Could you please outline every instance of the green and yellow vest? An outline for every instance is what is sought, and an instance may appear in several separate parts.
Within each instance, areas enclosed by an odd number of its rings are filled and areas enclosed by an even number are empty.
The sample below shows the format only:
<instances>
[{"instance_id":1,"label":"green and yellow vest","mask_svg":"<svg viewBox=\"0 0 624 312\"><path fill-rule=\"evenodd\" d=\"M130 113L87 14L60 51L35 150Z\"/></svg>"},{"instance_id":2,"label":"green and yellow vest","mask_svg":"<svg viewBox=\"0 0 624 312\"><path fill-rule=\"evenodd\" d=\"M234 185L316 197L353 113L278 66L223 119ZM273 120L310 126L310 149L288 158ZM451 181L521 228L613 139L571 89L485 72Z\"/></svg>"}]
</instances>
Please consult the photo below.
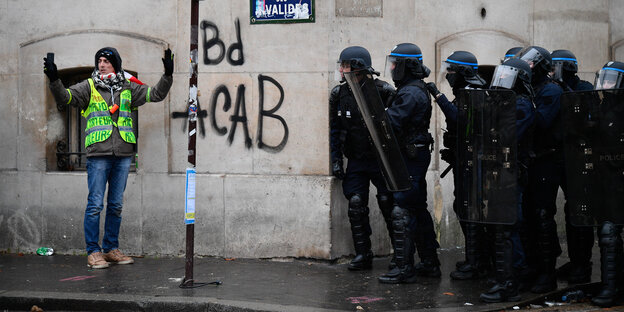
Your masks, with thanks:
<instances>
[{"instance_id":1,"label":"green and yellow vest","mask_svg":"<svg viewBox=\"0 0 624 312\"><path fill-rule=\"evenodd\" d=\"M91 90L90 102L86 110L82 111L82 115L86 118L87 122L85 133L85 148L92 144L104 141L110 137L113 130L113 126L117 127L122 138L125 142L132 143L136 143L136 138L133 129L131 114L131 92L127 89L122 91L120 95L120 105L117 123L112 120L108 105L104 100L99 92L95 88L93 80L90 77L88 80Z\"/></svg>"}]
</instances>

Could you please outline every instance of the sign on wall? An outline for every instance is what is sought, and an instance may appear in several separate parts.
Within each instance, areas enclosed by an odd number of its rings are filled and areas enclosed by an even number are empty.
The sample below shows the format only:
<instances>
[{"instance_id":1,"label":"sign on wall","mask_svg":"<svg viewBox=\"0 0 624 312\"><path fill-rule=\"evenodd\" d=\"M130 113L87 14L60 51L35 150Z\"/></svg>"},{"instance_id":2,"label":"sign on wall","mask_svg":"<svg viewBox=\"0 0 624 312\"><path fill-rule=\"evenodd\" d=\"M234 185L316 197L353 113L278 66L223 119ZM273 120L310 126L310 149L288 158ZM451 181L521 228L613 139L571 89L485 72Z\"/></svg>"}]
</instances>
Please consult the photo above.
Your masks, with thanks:
<instances>
[{"instance_id":1,"label":"sign on wall","mask_svg":"<svg viewBox=\"0 0 624 312\"><path fill-rule=\"evenodd\" d=\"M250 0L250 24L275 23L299 23L303 22L314 23L314 0Z\"/></svg>"}]
</instances>

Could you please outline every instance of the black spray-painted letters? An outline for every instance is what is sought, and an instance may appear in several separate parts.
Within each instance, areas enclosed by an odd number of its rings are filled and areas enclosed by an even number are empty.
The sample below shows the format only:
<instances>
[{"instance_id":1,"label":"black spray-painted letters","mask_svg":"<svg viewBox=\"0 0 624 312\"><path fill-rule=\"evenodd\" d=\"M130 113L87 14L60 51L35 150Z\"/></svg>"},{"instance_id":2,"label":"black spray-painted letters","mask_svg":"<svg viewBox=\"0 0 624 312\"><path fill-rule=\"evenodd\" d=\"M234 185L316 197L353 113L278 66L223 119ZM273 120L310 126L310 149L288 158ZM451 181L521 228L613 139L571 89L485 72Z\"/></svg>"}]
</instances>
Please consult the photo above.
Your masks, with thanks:
<instances>
[{"instance_id":1,"label":"black spray-painted letters","mask_svg":"<svg viewBox=\"0 0 624 312\"><path fill-rule=\"evenodd\" d=\"M219 37L219 30L215 23L205 20L200 24L203 31L203 40L204 64L209 65L217 65L222 61L226 53L225 44ZM235 19L235 25L237 41L229 46L227 50L227 59L228 63L234 66L239 66L244 64L243 44L241 39L239 18ZM214 60L209 58L208 51L216 45L219 50L219 55ZM207 29L211 31L213 36L208 41ZM234 60L233 55L234 51L238 51L238 58Z\"/></svg>"},{"instance_id":2,"label":"black spray-painted letters","mask_svg":"<svg viewBox=\"0 0 624 312\"><path fill-rule=\"evenodd\" d=\"M287 124L283 117L276 114L283 102L284 98L284 92L282 87L276 80L268 76L258 75L259 87L259 110L257 136L258 143L258 147L267 151L276 153L282 150L287 143L289 133ZM251 148L252 144L252 140L249 134L244 93L245 93L245 85L238 85L235 106L233 114L229 118L231 122L230 131L228 138L228 144L232 144L238 123L241 123L243 129L246 147ZM211 98L210 111L212 127L218 135L225 136L228 132L227 128L219 126L216 117L217 104L221 95L223 95L223 112L229 112L232 102L230 93L226 86L220 85L215 90ZM263 117L275 118L280 121L284 129L284 135L280 143L274 146L264 143L262 138L263 128ZM264 84L265 80L271 83L280 91L280 97L277 104L272 109L264 110Z\"/></svg>"}]
</instances>

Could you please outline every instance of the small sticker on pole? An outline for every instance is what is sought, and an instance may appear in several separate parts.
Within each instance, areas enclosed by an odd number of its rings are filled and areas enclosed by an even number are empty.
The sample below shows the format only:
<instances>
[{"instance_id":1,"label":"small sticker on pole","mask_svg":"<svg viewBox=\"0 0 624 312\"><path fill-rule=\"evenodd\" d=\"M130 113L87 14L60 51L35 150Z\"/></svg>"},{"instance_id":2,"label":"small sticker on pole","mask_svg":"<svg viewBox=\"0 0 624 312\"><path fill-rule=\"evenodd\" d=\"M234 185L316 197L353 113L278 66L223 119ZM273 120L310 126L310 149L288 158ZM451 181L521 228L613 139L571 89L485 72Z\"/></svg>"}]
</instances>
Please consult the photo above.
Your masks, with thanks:
<instances>
[{"instance_id":1,"label":"small sticker on pole","mask_svg":"<svg viewBox=\"0 0 624 312\"><path fill-rule=\"evenodd\" d=\"M196 170L193 168L186 168L186 192L185 201L186 199L185 206L185 224L195 224L195 192Z\"/></svg>"}]
</instances>

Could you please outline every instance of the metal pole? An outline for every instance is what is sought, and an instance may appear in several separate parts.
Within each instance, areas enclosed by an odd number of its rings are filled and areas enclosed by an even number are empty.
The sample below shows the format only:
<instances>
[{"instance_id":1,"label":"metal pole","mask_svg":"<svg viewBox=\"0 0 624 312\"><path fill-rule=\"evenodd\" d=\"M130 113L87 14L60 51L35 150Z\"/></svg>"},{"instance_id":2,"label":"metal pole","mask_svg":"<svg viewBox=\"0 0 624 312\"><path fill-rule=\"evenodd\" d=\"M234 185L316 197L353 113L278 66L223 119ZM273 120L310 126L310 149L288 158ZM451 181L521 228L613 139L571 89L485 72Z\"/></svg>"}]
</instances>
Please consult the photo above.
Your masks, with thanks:
<instances>
[{"instance_id":1,"label":"metal pole","mask_svg":"<svg viewBox=\"0 0 624 312\"><path fill-rule=\"evenodd\" d=\"M199 13L199 0L191 0L191 13L190 52L190 57L191 75L189 79L188 120L189 124L188 131L188 161L191 168L196 168L196 132L197 110L197 93L198 37ZM186 246L185 269L185 276L181 286L188 287L193 287L193 268L194 246L194 224L186 224Z\"/></svg>"}]
</instances>

